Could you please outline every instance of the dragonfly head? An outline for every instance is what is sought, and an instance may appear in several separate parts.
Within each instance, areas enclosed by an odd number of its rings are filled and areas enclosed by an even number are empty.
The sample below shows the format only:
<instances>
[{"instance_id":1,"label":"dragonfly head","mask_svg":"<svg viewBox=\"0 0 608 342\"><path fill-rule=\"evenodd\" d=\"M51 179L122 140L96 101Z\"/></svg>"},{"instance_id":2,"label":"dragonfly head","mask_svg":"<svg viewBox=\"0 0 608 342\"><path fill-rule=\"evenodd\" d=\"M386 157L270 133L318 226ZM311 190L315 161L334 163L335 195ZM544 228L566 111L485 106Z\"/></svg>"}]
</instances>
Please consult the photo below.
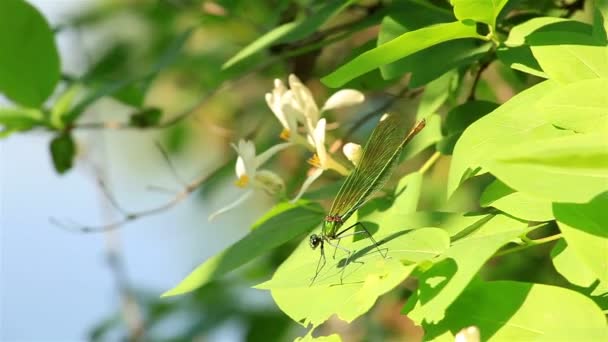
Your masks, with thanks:
<instances>
[{"instance_id":1,"label":"dragonfly head","mask_svg":"<svg viewBox=\"0 0 608 342\"><path fill-rule=\"evenodd\" d=\"M316 249L316 247L320 244L322 244L322 238L316 234L313 234L310 236L309 243L312 249Z\"/></svg>"}]
</instances>

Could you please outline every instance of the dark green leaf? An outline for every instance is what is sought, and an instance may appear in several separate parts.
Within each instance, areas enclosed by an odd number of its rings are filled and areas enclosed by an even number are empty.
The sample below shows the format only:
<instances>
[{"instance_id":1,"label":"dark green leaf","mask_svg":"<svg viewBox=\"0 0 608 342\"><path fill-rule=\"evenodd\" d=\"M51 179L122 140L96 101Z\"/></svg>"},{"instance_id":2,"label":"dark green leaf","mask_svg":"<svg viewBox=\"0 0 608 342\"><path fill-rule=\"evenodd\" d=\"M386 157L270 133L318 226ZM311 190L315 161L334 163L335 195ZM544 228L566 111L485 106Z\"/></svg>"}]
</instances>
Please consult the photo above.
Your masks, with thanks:
<instances>
[{"instance_id":1,"label":"dark green leaf","mask_svg":"<svg viewBox=\"0 0 608 342\"><path fill-rule=\"evenodd\" d=\"M324 217L319 208L312 210L306 207L296 206L288 210L282 211L277 215L267 219L262 224L258 223L255 229L243 238L220 253L210 258L200 265L176 286L162 295L164 296L173 296L187 293L196 289L214 279L218 278L276 247L308 232L318 225Z\"/></svg>"},{"instance_id":2,"label":"dark green leaf","mask_svg":"<svg viewBox=\"0 0 608 342\"><path fill-rule=\"evenodd\" d=\"M1 0L0 8L0 91L13 101L31 107L38 107L51 95L60 76L60 62L53 34L46 20L33 6L22 0Z\"/></svg>"},{"instance_id":3,"label":"dark green leaf","mask_svg":"<svg viewBox=\"0 0 608 342\"><path fill-rule=\"evenodd\" d=\"M438 143L437 149L444 154L452 154L455 144L467 127L479 119L492 111L498 107L498 104L486 101L468 101L461 105L454 108L448 112L445 123L446 137Z\"/></svg>"},{"instance_id":4,"label":"dark green leaf","mask_svg":"<svg viewBox=\"0 0 608 342\"><path fill-rule=\"evenodd\" d=\"M76 147L72 137L69 133L62 133L53 139L50 144L50 150L54 166L56 171L61 174L67 172L72 166L76 151Z\"/></svg>"},{"instance_id":5,"label":"dark green leaf","mask_svg":"<svg viewBox=\"0 0 608 342\"><path fill-rule=\"evenodd\" d=\"M477 33L474 25L466 25L459 22L452 22L433 25L409 32L407 32L375 48L364 53L347 63L343 65L333 72L322 79L323 83L331 87L340 87L345 83L355 78L381 66L391 63L427 48L447 41L464 38L481 38Z\"/></svg>"}]
</instances>

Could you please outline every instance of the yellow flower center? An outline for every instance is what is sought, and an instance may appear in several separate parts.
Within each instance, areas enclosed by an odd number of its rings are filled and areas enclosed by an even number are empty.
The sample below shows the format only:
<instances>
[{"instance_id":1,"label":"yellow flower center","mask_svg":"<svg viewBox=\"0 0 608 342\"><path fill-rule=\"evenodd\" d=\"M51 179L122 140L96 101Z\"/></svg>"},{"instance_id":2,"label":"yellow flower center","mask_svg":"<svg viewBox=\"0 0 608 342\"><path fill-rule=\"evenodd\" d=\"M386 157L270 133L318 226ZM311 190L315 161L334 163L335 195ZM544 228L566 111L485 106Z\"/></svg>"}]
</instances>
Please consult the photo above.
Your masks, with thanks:
<instances>
[{"instance_id":1,"label":"yellow flower center","mask_svg":"<svg viewBox=\"0 0 608 342\"><path fill-rule=\"evenodd\" d=\"M238 187L244 188L245 187L246 187L249 181L249 177L246 175L241 175L238 180L236 180L234 184Z\"/></svg>"},{"instance_id":2,"label":"yellow flower center","mask_svg":"<svg viewBox=\"0 0 608 342\"><path fill-rule=\"evenodd\" d=\"M321 167L321 163L319 158L317 154L314 154L312 157L307 160L308 163L314 167L320 168Z\"/></svg>"},{"instance_id":3,"label":"yellow flower center","mask_svg":"<svg viewBox=\"0 0 608 342\"><path fill-rule=\"evenodd\" d=\"M291 134L289 129L285 128L284 128L280 134L280 138L287 141L290 138Z\"/></svg>"}]
</instances>

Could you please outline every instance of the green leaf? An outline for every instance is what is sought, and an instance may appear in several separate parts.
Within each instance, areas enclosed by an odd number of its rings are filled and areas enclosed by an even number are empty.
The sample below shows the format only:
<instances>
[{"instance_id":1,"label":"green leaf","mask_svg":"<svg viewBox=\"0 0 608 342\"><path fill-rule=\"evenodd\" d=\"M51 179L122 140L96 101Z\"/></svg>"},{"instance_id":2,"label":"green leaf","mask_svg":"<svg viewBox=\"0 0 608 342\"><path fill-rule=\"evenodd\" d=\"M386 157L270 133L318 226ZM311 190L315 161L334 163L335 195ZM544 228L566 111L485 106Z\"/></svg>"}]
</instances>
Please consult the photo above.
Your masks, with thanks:
<instances>
[{"instance_id":1,"label":"green leaf","mask_svg":"<svg viewBox=\"0 0 608 342\"><path fill-rule=\"evenodd\" d=\"M76 85L70 87L61 94L53 106L51 112L49 121L53 127L60 130L64 128L65 124L62 117L68 113L73 103L75 98L81 90L82 90L80 86Z\"/></svg>"},{"instance_id":2,"label":"green leaf","mask_svg":"<svg viewBox=\"0 0 608 342\"><path fill-rule=\"evenodd\" d=\"M320 209L314 209L298 206L281 212L277 215L264 221L243 238L223 251L207 260L200 265L176 286L162 295L163 297L183 294L194 290L212 280L216 279L237 268L268 251L309 231L318 225L324 219Z\"/></svg>"},{"instance_id":3,"label":"green leaf","mask_svg":"<svg viewBox=\"0 0 608 342\"><path fill-rule=\"evenodd\" d=\"M532 53L541 66L543 70L550 78L562 83L568 83L584 79L603 78L608 78L608 47L604 45L596 46L597 44L592 36L575 33L555 31L557 32L540 32L534 33L526 40L530 42Z\"/></svg>"},{"instance_id":4,"label":"green leaf","mask_svg":"<svg viewBox=\"0 0 608 342\"><path fill-rule=\"evenodd\" d=\"M353 2L353 0L334 0L324 4L313 13L305 18L281 25L273 29L260 37L242 49L222 66L222 69L227 69L248 58L273 44L284 43L300 40L314 33L318 28L335 15L339 13Z\"/></svg>"},{"instance_id":5,"label":"green leaf","mask_svg":"<svg viewBox=\"0 0 608 342\"><path fill-rule=\"evenodd\" d=\"M503 215L491 217L466 235L454 242L450 247L432 267L420 276L416 307L411 312L407 313L411 307L406 308L406 312L411 319L420 324L423 320L430 323L439 321L443 319L448 308L467 286L483 265L498 249L526 232L526 223Z\"/></svg>"},{"instance_id":6,"label":"green leaf","mask_svg":"<svg viewBox=\"0 0 608 342\"><path fill-rule=\"evenodd\" d=\"M475 25L466 25L459 22L453 22L451 23L444 23L425 27L415 31L407 32L379 46L360 55L323 78L322 82L330 87L338 87L355 78L381 66L394 62L400 59L427 48L446 41L464 38L483 38L477 34Z\"/></svg>"},{"instance_id":7,"label":"green leaf","mask_svg":"<svg viewBox=\"0 0 608 342\"><path fill-rule=\"evenodd\" d=\"M594 37L599 41L604 43L608 43L608 0L595 0L594 3L595 7L594 16Z\"/></svg>"},{"instance_id":8,"label":"green leaf","mask_svg":"<svg viewBox=\"0 0 608 342\"><path fill-rule=\"evenodd\" d=\"M7 136L14 132L19 132L28 131L36 127L45 125L43 115L43 114L39 109L17 108L0 108L0 139Z\"/></svg>"},{"instance_id":9,"label":"green leaf","mask_svg":"<svg viewBox=\"0 0 608 342\"><path fill-rule=\"evenodd\" d=\"M562 275L571 283L583 287L589 287L597 280L597 276L593 272L578 256L567 244L563 239L560 239L551 252L551 256L553 264L556 270Z\"/></svg>"},{"instance_id":10,"label":"green leaf","mask_svg":"<svg viewBox=\"0 0 608 342\"><path fill-rule=\"evenodd\" d=\"M414 270L416 263L428 260L448 248L449 240L447 235L443 230L435 228L423 228L404 232L389 226L384 226L375 235L380 244L380 248L386 248L389 258L385 259L370 244L369 239L360 239L354 242L347 238L340 245L355 252L349 263L343 266L345 253L341 252L335 260L330 255L334 252L328 248L327 253L327 263L313 284L310 279L314 276L319 256L318 251L311 251L308 241L304 241L280 267L270 281L257 286L259 288L270 289L273 297L280 308L293 319L305 325L318 326L335 314L341 319L350 322L370 309L378 297L398 285Z\"/></svg>"},{"instance_id":11,"label":"green leaf","mask_svg":"<svg viewBox=\"0 0 608 342\"><path fill-rule=\"evenodd\" d=\"M510 68L542 78L546 79L550 77L543 72L541 66L535 58L529 46L517 46L515 47L501 47L497 49L497 55L500 61Z\"/></svg>"},{"instance_id":12,"label":"green leaf","mask_svg":"<svg viewBox=\"0 0 608 342\"><path fill-rule=\"evenodd\" d=\"M456 107L448 112L445 123L446 137L439 142L437 148L443 154L452 154L456 143L466 128L474 122L492 111L498 107L497 103L485 101L468 101Z\"/></svg>"},{"instance_id":13,"label":"green leaf","mask_svg":"<svg viewBox=\"0 0 608 342\"><path fill-rule=\"evenodd\" d=\"M75 155L76 151L76 147L74 141L72 137L69 133L61 133L52 140L50 144L50 150L53 162L55 169L58 173L62 174L72 168Z\"/></svg>"},{"instance_id":14,"label":"green leaf","mask_svg":"<svg viewBox=\"0 0 608 342\"><path fill-rule=\"evenodd\" d=\"M306 342L310 341L321 342L338 342L342 341L340 335L336 334L334 334L326 336L313 337L311 333L310 333L305 336L306 337L298 338L297 338L293 341L300 342ZM311 331L312 333L312 328Z\"/></svg>"},{"instance_id":15,"label":"green leaf","mask_svg":"<svg viewBox=\"0 0 608 342\"><path fill-rule=\"evenodd\" d=\"M451 41L440 43L389 64L380 67L382 75L385 79L393 79L401 77L408 72L412 72L409 85L413 87L418 87L436 79L450 70L471 62L478 58L489 50L490 44L480 44L476 39L460 39ZM431 25L453 21L455 19L453 15L444 9L430 4L413 1L392 3L387 16L383 19L378 37L377 45L381 45L407 32L414 31Z\"/></svg>"},{"instance_id":16,"label":"green leaf","mask_svg":"<svg viewBox=\"0 0 608 342\"><path fill-rule=\"evenodd\" d=\"M523 142L499 152L495 152L493 159L484 162L482 166L510 187L518 191L549 201L582 203L590 200L598 194L608 190L608 134L608 126L603 131L586 134L573 134L556 138L538 139L531 142Z\"/></svg>"},{"instance_id":17,"label":"green leaf","mask_svg":"<svg viewBox=\"0 0 608 342\"><path fill-rule=\"evenodd\" d=\"M492 282L480 282L466 289L448 310L445 320L436 326L425 325L426 338L432 338L448 331L454 333L466 327L475 326L479 329L482 341L602 341L608 339L608 330L603 312L592 300L576 292L555 286L509 281L494 281Z\"/></svg>"},{"instance_id":18,"label":"green leaf","mask_svg":"<svg viewBox=\"0 0 608 342\"><path fill-rule=\"evenodd\" d=\"M525 193L517 192L506 185L499 180L495 180L485 189L480 199L480 205L484 207L492 206L508 214L521 219L540 222L543 221L548 221L553 219L552 204L550 201L544 200Z\"/></svg>"},{"instance_id":19,"label":"green leaf","mask_svg":"<svg viewBox=\"0 0 608 342\"><path fill-rule=\"evenodd\" d=\"M593 36L593 26L577 21L546 17L532 19L513 28L505 44L508 48L520 47L507 58L519 58L518 62L524 66L522 71L533 73L537 70L536 61L548 78L553 79L561 83L568 83L584 79L608 77L608 47ZM513 53L519 53L515 57ZM528 54L532 54L533 58Z\"/></svg>"},{"instance_id":20,"label":"green leaf","mask_svg":"<svg viewBox=\"0 0 608 342\"><path fill-rule=\"evenodd\" d=\"M549 92L558 88L558 84L551 81L545 81L518 94L495 110L476 121L465 130L454 148L448 179L448 197L452 195L458 186L468 178L488 171L480 169L483 164L495 157L496 151L500 149L512 146L513 142L532 141L545 137L550 137L568 134L570 132L556 129L552 124L548 123L535 107L536 102Z\"/></svg>"},{"instance_id":21,"label":"green leaf","mask_svg":"<svg viewBox=\"0 0 608 342\"><path fill-rule=\"evenodd\" d=\"M496 20L508 0L451 0L452 4L454 7L454 13L457 19L461 21L470 20L485 23L493 27L495 26Z\"/></svg>"},{"instance_id":22,"label":"green leaf","mask_svg":"<svg viewBox=\"0 0 608 342\"><path fill-rule=\"evenodd\" d=\"M572 253L577 256L584 266L589 268L597 279L606 286L608 283L608 230L605 228L608 223L608 192L605 192L593 198L589 203L580 204L570 203L553 203L553 210L560 229L567 244Z\"/></svg>"},{"instance_id":23,"label":"green leaf","mask_svg":"<svg viewBox=\"0 0 608 342\"><path fill-rule=\"evenodd\" d=\"M589 79L568 84L550 92L539 101L538 108L547 121L560 128L572 130L578 132L591 132L601 130L605 131L608 126L608 96L597 89L608 89L608 79Z\"/></svg>"},{"instance_id":24,"label":"green leaf","mask_svg":"<svg viewBox=\"0 0 608 342\"><path fill-rule=\"evenodd\" d=\"M25 106L38 107L44 102L53 91L60 77L60 62L53 34L46 19L32 6L23 0L2 0L0 6L0 91L12 100Z\"/></svg>"},{"instance_id":25,"label":"green leaf","mask_svg":"<svg viewBox=\"0 0 608 342\"><path fill-rule=\"evenodd\" d=\"M134 127L144 128L158 125L161 119L162 115L162 111L158 108L147 108L132 114L129 119L129 124Z\"/></svg>"},{"instance_id":26,"label":"green leaf","mask_svg":"<svg viewBox=\"0 0 608 342\"><path fill-rule=\"evenodd\" d=\"M426 118L433 114L438 114L437 112L449 97L450 93L453 88L454 80L459 77L457 70L452 70L431 82L425 87L422 95L420 101L416 116L418 120Z\"/></svg>"}]
</instances>

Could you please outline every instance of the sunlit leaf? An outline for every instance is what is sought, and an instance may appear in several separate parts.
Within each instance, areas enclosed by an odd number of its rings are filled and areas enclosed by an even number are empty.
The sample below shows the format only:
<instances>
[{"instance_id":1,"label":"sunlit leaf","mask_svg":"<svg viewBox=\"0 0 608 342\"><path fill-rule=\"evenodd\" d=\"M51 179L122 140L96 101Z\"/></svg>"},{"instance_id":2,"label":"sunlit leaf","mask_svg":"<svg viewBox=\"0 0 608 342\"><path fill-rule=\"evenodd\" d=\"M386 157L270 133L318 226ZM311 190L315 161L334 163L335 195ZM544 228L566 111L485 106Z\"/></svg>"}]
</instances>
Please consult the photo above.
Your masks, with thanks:
<instances>
[{"instance_id":1,"label":"sunlit leaf","mask_svg":"<svg viewBox=\"0 0 608 342\"><path fill-rule=\"evenodd\" d=\"M484 191L480 199L480 204L485 207L490 206L494 207L508 214L518 218L533 221L547 221L553 219L552 204L550 201L541 199L525 193L517 192L498 180L494 180Z\"/></svg>"},{"instance_id":2,"label":"sunlit leaf","mask_svg":"<svg viewBox=\"0 0 608 342\"><path fill-rule=\"evenodd\" d=\"M447 331L456 332L468 326L475 326L479 329L482 341L600 341L608 339L608 329L603 312L592 300L576 292L555 286L509 281L495 281L491 282L479 282L466 289L447 311L446 319L435 326L424 324L428 339Z\"/></svg>"},{"instance_id":3,"label":"sunlit leaf","mask_svg":"<svg viewBox=\"0 0 608 342\"><path fill-rule=\"evenodd\" d=\"M489 218L470 232L454 242L450 247L432 267L420 276L416 305L410 302L403 312L420 325L424 321L430 323L442 321L448 308L468 285L483 265L498 249L526 232L526 222L519 221L504 215L499 215Z\"/></svg>"},{"instance_id":4,"label":"sunlit leaf","mask_svg":"<svg viewBox=\"0 0 608 342\"><path fill-rule=\"evenodd\" d=\"M585 267L589 268L605 287L608 285L608 231L605 226L608 222L608 191L593 198L589 203L580 204L568 203L555 203L553 206L554 213L561 231L568 246L572 253L575 254Z\"/></svg>"}]
</instances>

